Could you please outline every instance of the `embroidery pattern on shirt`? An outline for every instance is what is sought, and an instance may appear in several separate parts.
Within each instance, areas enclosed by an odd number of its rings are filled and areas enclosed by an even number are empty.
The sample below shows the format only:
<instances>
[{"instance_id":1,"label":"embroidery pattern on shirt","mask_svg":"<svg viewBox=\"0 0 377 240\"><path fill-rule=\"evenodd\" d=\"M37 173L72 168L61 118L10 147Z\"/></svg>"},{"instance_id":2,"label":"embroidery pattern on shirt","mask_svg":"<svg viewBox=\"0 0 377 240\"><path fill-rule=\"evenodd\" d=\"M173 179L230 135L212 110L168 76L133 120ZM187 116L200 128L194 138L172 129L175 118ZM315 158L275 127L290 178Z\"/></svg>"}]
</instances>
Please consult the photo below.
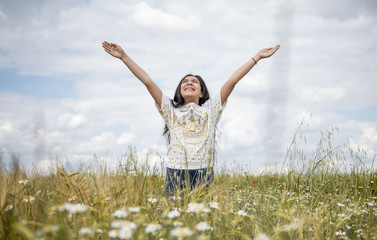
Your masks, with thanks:
<instances>
[{"instance_id":1,"label":"embroidery pattern on shirt","mask_svg":"<svg viewBox=\"0 0 377 240\"><path fill-rule=\"evenodd\" d=\"M178 138L180 138L182 142L190 144L196 144L202 142L207 139L209 130L208 129L208 113L204 111L198 111L197 109L193 109L193 105L191 105L185 110L179 110L174 113L173 126L177 127L175 128Z\"/></svg>"}]
</instances>

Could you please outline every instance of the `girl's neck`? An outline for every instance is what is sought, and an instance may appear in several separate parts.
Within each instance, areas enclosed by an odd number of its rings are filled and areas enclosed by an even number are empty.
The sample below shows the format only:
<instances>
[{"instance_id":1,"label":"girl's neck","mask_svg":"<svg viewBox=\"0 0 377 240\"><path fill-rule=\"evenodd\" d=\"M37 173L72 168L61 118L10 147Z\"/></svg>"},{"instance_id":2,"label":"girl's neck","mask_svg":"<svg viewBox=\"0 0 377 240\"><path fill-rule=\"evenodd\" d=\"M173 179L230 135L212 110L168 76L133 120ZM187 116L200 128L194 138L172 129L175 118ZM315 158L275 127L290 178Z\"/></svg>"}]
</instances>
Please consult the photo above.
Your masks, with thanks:
<instances>
[{"instance_id":1,"label":"girl's neck","mask_svg":"<svg viewBox=\"0 0 377 240\"><path fill-rule=\"evenodd\" d=\"M191 103L195 103L195 104L199 105L199 99L184 99L184 105Z\"/></svg>"}]
</instances>

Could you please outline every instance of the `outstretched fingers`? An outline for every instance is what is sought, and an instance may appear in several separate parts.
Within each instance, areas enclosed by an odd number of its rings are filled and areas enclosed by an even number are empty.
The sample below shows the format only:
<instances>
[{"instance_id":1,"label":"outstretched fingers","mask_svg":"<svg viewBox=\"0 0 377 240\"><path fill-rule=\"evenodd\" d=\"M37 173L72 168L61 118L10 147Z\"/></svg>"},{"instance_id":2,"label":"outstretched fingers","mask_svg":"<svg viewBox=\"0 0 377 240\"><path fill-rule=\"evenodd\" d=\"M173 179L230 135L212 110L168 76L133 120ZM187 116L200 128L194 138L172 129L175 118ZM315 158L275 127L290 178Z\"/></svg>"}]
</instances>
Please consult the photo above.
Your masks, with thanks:
<instances>
[{"instance_id":1,"label":"outstretched fingers","mask_svg":"<svg viewBox=\"0 0 377 240\"><path fill-rule=\"evenodd\" d=\"M278 45L277 45L273 48L272 49L272 54L274 54L280 47L279 43Z\"/></svg>"},{"instance_id":2,"label":"outstretched fingers","mask_svg":"<svg viewBox=\"0 0 377 240\"><path fill-rule=\"evenodd\" d=\"M106 52L110 54L111 55L113 55L113 51L112 51L114 47L115 49L116 45L117 44L106 42L108 41L104 41L102 44L102 46Z\"/></svg>"},{"instance_id":3,"label":"outstretched fingers","mask_svg":"<svg viewBox=\"0 0 377 240\"><path fill-rule=\"evenodd\" d=\"M106 50L110 50L111 48L111 44L109 42L105 41L102 43L102 47Z\"/></svg>"}]
</instances>

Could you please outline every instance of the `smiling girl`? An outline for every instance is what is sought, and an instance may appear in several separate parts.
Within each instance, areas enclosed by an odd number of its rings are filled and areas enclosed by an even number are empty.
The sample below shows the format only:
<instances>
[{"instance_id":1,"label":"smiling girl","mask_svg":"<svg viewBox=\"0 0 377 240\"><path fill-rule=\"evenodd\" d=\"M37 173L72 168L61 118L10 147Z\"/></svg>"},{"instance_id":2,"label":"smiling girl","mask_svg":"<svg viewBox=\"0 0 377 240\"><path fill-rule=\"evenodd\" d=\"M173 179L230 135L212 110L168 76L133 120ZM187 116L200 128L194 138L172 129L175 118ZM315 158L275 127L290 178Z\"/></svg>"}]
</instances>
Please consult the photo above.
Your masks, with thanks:
<instances>
[{"instance_id":1,"label":"smiling girl","mask_svg":"<svg viewBox=\"0 0 377 240\"><path fill-rule=\"evenodd\" d=\"M119 58L138 79L144 84L154 100L158 110L165 122L165 129L164 133L168 136L169 148L166 175L166 189L168 197L173 196L177 189L187 188L192 189L197 188L204 185L206 188L213 180L213 168L215 156L215 130L227 101L236 84L256 65L259 60L270 57L280 48L279 44L272 48L265 48L261 50L252 58L234 72L222 87L219 94L211 98L206 85L201 76L189 74L182 78L178 85L173 100L167 97L145 71L130 58L119 45L104 41L102 45L105 51L114 57Z\"/></svg>"}]
</instances>

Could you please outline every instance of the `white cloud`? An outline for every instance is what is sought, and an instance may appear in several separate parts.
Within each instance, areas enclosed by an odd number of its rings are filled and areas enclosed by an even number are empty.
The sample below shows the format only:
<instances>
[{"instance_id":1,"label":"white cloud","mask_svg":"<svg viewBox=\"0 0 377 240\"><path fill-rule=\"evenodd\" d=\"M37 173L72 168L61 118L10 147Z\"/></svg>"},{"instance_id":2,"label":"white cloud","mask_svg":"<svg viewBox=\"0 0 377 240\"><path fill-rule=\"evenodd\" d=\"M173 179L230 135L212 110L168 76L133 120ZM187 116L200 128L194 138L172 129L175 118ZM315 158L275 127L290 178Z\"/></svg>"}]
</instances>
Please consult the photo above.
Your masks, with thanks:
<instances>
[{"instance_id":1,"label":"white cloud","mask_svg":"<svg viewBox=\"0 0 377 240\"><path fill-rule=\"evenodd\" d=\"M13 130L13 126L11 122L10 121L6 121L0 125L0 131L3 131L11 133Z\"/></svg>"},{"instance_id":2,"label":"white cloud","mask_svg":"<svg viewBox=\"0 0 377 240\"><path fill-rule=\"evenodd\" d=\"M307 99L315 103L323 104L324 103L328 104L330 103L339 101L343 99L346 95L346 90L341 87L337 87L331 88L327 87L307 88L303 88L301 87L298 91L298 96L299 94L301 99Z\"/></svg>"},{"instance_id":3,"label":"white cloud","mask_svg":"<svg viewBox=\"0 0 377 240\"><path fill-rule=\"evenodd\" d=\"M369 142L369 141L375 143L377 143L377 135L376 128L374 127L367 127L369 128L364 128L363 130L363 134L361 136L362 139L364 139Z\"/></svg>"},{"instance_id":4,"label":"white cloud","mask_svg":"<svg viewBox=\"0 0 377 240\"><path fill-rule=\"evenodd\" d=\"M88 121L88 119L84 116L81 114L75 114L77 115L69 114L65 113L65 114L60 115L58 119L60 124L60 127L65 128L70 130L74 130L79 128L86 124Z\"/></svg>"},{"instance_id":5,"label":"white cloud","mask_svg":"<svg viewBox=\"0 0 377 240\"><path fill-rule=\"evenodd\" d=\"M135 134L127 132L124 133L120 136L117 138L116 144L121 145L132 145L134 142L136 138Z\"/></svg>"},{"instance_id":6,"label":"white cloud","mask_svg":"<svg viewBox=\"0 0 377 240\"><path fill-rule=\"evenodd\" d=\"M153 8L145 2L141 2L135 6L135 10L132 16L133 20L139 24L143 26L154 27L159 27L164 29L177 30L184 30L191 29L198 26L201 22L199 17L194 15L190 14L184 17L174 14L165 12L161 9Z\"/></svg>"},{"instance_id":7,"label":"white cloud","mask_svg":"<svg viewBox=\"0 0 377 240\"><path fill-rule=\"evenodd\" d=\"M85 143L81 143L78 147L78 151L80 152L84 152L89 153L87 152L97 153L101 153L105 151L109 151L114 145L116 138L114 134L110 132L103 132L99 135L95 136L91 138L89 142Z\"/></svg>"}]
</instances>

